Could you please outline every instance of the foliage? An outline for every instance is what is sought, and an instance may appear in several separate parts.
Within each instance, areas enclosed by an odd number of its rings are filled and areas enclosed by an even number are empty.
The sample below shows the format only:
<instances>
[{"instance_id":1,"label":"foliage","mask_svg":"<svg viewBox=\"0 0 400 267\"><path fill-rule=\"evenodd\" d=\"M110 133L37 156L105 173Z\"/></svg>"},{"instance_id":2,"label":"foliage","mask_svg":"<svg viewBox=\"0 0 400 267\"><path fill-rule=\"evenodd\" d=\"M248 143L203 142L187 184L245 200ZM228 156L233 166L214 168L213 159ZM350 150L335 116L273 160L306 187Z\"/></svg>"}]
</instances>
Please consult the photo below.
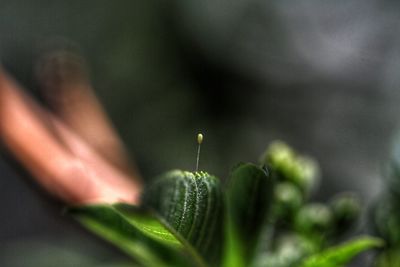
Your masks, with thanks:
<instances>
[{"instance_id":1,"label":"foliage","mask_svg":"<svg viewBox=\"0 0 400 267\"><path fill-rule=\"evenodd\" d=\"M306 259L301 265L301 267L317 267L321 266L328 267L333 267L342 266L352 259L355 256L361 252L367 249L376 247L380 247L384 244L381 239L367 237L363 238L360 238L346 243L342 245L330 248L325 250Z\"/></svg>"},{"instance_id":2,"label":"foliage","mask_svg":"<svg viewBox=\"0 0 400 267\"><path fill-rule=\"evenodd\" d=\"M342 245L330 247L355 223L360 211L360 205L357 197L349 193L336 196L328 203L315 203L308 201L316 187L320 172L317 163L309 157L298 154L284 143L276 142L271 144L262 157L259 164L241 163L234 167L225 186L214 176L202 171L192 172L177 170L170 171L159 177L147 188L143 195L142 207L136 207L126 204L88 206L69 208L70 213L89 229L127 253L140 266L147 266L248 267L289 267L293 266L306 267L341 267L363 251L381 246L383 241L375 238L361 237Z\"/></svg>"},{"instance_id":3,"label":"foliage","mask_svg":"<svg viewBox=\"0 0 400 267\"><path fill-rule=\"evenodd\" d=\"M373 227L374 233L384 239L388 246L377 255L375 265L377 267L395 267L400 266L400 215L398 212L400 205L400 139L396 139L390 157L385 167L384 180L385 186L383 191L373 207L371 211L371 220L373 223Z\"/></svg>"}]
</instances>

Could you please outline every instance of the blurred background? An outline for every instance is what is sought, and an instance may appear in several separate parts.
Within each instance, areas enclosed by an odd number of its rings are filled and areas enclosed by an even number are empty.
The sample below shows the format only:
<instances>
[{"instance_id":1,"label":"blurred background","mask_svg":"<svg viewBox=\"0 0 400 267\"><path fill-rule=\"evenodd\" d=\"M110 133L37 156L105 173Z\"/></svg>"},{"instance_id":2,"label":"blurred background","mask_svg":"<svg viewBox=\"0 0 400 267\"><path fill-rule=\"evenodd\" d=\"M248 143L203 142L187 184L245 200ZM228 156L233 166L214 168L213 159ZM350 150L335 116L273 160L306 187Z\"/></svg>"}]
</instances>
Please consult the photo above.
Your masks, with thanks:
<instances>
[{"instance_id":1,"label":"blurred background","mask_svg":"<svg viewBox=\"0 0 400 267\"><path fill-rule=\"evenodd\" d=\"M316 199L325 200L337 191L358 191L366 204L379 193L381 186L379 177L393 137L399 125L400 115L400 2L387 0L303 1L223 0L219 1L204 0L91 1L38 1L0 0L0 61L33 95L38 88L32 70L44 43L53 38L64 38L77 44L91 69L91 78L97 92L146 181L171 168L194 169L196 157L196 135L200 130L205 135L199 167L224 179L233 165L240 161L256 161L271 140L284 140L301 152L312 155L320 161L323 178ZM63 205L47 197L6 154L2 153L0 160L0 198L2 213L0 224L0 262L2 266L45 266L31 263L40 256L33 248L55 255L50 267L74 256L77 262L66 262L64 266L87 266L125 258L84 231L68 217L62 214Z\"/></svg>"}]
</instances>

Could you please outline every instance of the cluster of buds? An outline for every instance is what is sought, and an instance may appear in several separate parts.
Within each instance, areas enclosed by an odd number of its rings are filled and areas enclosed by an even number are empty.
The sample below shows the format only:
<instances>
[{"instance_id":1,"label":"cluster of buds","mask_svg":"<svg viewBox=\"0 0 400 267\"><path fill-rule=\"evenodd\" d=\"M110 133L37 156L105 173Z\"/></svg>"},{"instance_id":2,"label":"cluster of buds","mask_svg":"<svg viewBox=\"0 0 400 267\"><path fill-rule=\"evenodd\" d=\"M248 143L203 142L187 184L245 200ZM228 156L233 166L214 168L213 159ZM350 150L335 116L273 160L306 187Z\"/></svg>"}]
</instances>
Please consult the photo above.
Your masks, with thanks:
<instances>
[{"instance_id":1,"label":"cluster of buds","mask_svg":"<svg viewBox=\"0 0 400 267\"><path fill-rule=\"evenodd\" d=\"M275 179L273 214L270 227L274 229L271 235L270 250L261 261L268 262L267 266L290 266L306 256L321 250L337 239L356 223L361 209L359 198L354 193L342 193L335 196L327 203L311 202L310 199L312 194L316 189L320 180L320 169L318 163L309 156L299 154L286 144L280 141L276 141L269 146L261 158L261 163L267 166Z\"/></svg>"}]
</instances>

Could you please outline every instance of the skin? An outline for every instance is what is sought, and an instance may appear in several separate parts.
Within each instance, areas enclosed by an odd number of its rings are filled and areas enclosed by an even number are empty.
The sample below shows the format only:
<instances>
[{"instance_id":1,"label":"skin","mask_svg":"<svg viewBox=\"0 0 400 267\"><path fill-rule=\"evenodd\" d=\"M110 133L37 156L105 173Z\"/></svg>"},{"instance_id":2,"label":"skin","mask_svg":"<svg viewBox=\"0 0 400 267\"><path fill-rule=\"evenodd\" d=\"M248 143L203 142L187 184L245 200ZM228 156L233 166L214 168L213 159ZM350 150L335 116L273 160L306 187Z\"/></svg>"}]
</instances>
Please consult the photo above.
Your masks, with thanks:
<instances>
[{"instance_id":1,"label":"skin","mask_svg":"<svg viewBox=\"0 0 400 267\"><path fill-rule=\"evenodd\" d=\"M45 59L37 71L44 95L51 110L40 105L30 96L19 85L4 69L0 69L0 141L48 192L66 202L72 204L85 204L126 202L138 205L142 188L142 183L139 175L131 165L122 143L96 96L84 71L80 62L75 66L70 66L64 62L58 62L54 60Z\"/></svg>"}]
</instances>

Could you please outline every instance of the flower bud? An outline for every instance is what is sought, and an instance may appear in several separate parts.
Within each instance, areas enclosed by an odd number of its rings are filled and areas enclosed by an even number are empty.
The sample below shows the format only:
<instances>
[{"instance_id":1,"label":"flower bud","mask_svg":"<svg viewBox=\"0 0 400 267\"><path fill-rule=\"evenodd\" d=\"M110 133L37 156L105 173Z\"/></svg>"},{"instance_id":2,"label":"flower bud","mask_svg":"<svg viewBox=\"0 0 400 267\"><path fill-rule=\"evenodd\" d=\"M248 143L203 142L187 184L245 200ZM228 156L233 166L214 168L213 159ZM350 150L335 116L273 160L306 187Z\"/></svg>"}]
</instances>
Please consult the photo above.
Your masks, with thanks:
<instances>
[{"instance_id":1,"label":"flower bud","mask_svg":"<svg viewBox=\"0 0 400 267\"><path fill-rule=\"evenodd\" d=\"M301 208L296 216L295 221L295 227L299 232L306 233L322 233L328 230L332 225L333 221L333 217L331 209L326 205L318 203L313 203L305 205Z\"/></svg>"},{"instance_id":2,"label":"flower bud","mask_svg":"<svg viewBox=\"0 0 400 267\"><path fill-rule=\"evenodd\" d=\"M299 189L294 185L290 183L286 182L282 182L277 184L274 190L275 204L275 213L278 218L282 218L287 219L293 216L301 206L303 202L303 198L301 193Z\"/></svg>"},{"instance_id":3,"label":"flower bud","mask_svg":"<svg viewBox=\"0 0 400 267\"><path fill-rule=\"evenodd\" d=\"M319 175L319 168L317 162L311 158L306 156L297 155L289 146L284 143L279 141L274 141L268 148L261 159L262 164L268 165L279 181L287 181L293 183L300 188L304 195L308 195L316 186Z\"/></svg>"}]
</instances>

